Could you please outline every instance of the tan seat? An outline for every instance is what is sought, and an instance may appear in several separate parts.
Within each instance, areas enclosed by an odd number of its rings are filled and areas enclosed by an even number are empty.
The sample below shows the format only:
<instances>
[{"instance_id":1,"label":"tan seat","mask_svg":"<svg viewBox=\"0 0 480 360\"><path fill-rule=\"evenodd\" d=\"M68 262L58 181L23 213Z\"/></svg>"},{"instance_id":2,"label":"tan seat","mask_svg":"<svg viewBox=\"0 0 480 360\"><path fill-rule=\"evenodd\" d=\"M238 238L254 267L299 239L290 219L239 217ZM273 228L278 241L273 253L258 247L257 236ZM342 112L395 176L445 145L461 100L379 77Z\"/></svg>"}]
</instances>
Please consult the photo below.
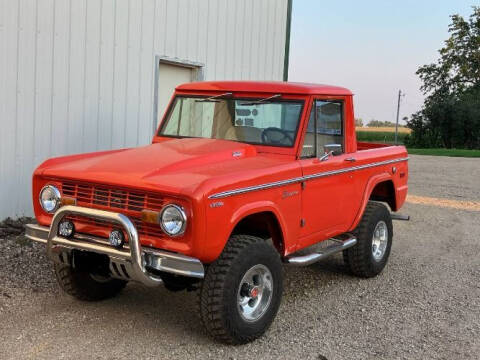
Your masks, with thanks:
<instances>
[{"instance_id":1,"label":"tan seat","mask_svg":"<svg viewBox=\"0 0 480 360\"><path fill-rule=\"evenodd\" d=\"M260 143L262 142L261 136L262 132L262 129L246 126L231 126L225 134L225 138L230 140L245 141L245 142Z\"/></svg>"},{"instance_id":2,"label":"tan seat","mask_svg":"<svg viewBox=\"0 0 480 360\"><path fill-rule=\"evenodd\" d=\"M236 133L235 128L234 126L230 126L226 131L224 136L223 137L224 139L229 140L238 141L238 138ZM218 138L222 138L222 136L223 135L219 134Z\"/></svg>"},{"instance_id":3,"label":"tan seat","mask_svg":"<svg viewBox=\"0 0 480 360\"><path fill-rule=\"evenodd\" d=\"M220 102L216 104L215 103L214 118L219 119L215 122L216 126L215 133L217 139L238 140L236 136L235 129L231 121L231 115L228 109L226 102Z\"/></svg>"}]
</instances>

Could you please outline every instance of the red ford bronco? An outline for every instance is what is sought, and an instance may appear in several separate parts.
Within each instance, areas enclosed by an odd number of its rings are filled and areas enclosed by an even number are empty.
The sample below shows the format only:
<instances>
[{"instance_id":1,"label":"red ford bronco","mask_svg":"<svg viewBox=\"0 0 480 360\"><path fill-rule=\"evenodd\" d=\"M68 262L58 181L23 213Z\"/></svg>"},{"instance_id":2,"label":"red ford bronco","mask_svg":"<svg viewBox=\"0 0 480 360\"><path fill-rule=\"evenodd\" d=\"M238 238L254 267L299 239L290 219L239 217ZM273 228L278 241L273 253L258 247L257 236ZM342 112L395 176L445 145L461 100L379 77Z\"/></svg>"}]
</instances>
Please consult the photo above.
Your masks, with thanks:
<instances>
[{"instance_id":1,"label":"red ford bronco","mask_svg":"<svg viewBox=\"0 0 480 360\"><path fill-rule=\"evenodd\" d=\"M33 176L33 205L38 224L27 225L26 237L46 244L47 255L54 263L57 280L65 292L81 300L101 300L118 294L129 280L151 286L163 285L171 291L198 289L200 314L207 331L216 338L227 343L245 343L262 335L274 319L282 297L282 264L308 265L340 251L351 273L366 278L379 274L386 265L392 245L392 218L405 219L395 213L403 204L407 195L408 157L405 147L356 142L352 93L344 88L320 85L273 82L198 82L178 86L150 146L60 157L47 160L36 169Z\"/></svg>"}]
</instances>

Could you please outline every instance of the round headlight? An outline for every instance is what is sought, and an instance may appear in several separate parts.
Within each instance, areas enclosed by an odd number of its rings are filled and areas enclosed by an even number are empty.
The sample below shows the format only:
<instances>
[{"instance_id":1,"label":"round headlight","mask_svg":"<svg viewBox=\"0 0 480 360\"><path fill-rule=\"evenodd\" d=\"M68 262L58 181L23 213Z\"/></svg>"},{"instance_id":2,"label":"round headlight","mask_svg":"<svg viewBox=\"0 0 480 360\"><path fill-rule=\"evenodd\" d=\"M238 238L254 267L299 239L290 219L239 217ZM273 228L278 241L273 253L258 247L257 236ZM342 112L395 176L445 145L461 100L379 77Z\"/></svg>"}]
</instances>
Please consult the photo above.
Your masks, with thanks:
<instances>
[{"instance_id":1,"label":"round headlight","mask_svg":"<svg viewBox=\"0 0 480 360\"><path fill-rule=\"evenodd\" d=\"M52 213L56 211L60 205L61 196L59 191L56 187L51 185L46 185L48 186L43 187L40 193L40 203L43 209L48 213Z\"/></svg>"},{"instance_id":2,"label":"round headlight","mask_svg":"<svg viewBox=\"0 0 480 360\"><path fill-rule=\"evenodd\" d=\"M160 220L160 225L164 232L171 236L177 236L183 234L185 230L187 218L185 213L183 209L179 205L171 204L164 207L161 213Z\"/></svg>"}]
</instances>

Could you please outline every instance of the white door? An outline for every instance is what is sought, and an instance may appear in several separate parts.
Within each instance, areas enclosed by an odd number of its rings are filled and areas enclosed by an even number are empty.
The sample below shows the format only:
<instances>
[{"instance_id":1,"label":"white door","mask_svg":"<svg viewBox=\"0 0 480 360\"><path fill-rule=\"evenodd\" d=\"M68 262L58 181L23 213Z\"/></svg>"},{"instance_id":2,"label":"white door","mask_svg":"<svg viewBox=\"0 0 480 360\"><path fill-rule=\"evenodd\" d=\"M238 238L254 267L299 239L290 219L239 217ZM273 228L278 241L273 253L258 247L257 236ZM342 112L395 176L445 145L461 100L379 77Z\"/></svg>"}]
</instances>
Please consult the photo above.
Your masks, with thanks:
<instances>
[{"instance_id":1,"label":"white door","mask_svg":"<svg viewBox=\"0 0 480 360\"><path fill-rule=\"evenodd\" d=\"M158 91L158 113L157 126L163 117L174 90L177 85L184 83L190 82L193 80L194 70L193 68L169 64L161 62L159 66Z\"/></svg>"}]
</instances>

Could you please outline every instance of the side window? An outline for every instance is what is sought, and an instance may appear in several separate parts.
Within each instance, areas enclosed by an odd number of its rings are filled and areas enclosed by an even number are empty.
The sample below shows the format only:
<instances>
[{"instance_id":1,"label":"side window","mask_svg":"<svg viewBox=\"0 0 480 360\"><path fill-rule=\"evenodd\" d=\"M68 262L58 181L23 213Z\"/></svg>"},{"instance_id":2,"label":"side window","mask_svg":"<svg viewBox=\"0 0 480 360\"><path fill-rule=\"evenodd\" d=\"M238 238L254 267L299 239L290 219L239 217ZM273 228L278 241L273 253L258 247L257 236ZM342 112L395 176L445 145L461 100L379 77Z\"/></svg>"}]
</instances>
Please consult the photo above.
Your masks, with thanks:
<instances>
[{"instance_id":1,"label":"side window","mask_svg":"<svg viewBox=\"0 0 480 360\"><path fill-rule=\"evenodd\" d=\"M302 158L311 158L323 154L323 149L325 145L332 144L341 144L343 153L344 149L343 109L343 101L335 100L316 100L311 112L308 124L301 155ZM316 111L317 122L316 126L316 145L315 143L315 115L314 111ZM315 144L317 148L315 150Z\"/></svg>"}]
</instances>

